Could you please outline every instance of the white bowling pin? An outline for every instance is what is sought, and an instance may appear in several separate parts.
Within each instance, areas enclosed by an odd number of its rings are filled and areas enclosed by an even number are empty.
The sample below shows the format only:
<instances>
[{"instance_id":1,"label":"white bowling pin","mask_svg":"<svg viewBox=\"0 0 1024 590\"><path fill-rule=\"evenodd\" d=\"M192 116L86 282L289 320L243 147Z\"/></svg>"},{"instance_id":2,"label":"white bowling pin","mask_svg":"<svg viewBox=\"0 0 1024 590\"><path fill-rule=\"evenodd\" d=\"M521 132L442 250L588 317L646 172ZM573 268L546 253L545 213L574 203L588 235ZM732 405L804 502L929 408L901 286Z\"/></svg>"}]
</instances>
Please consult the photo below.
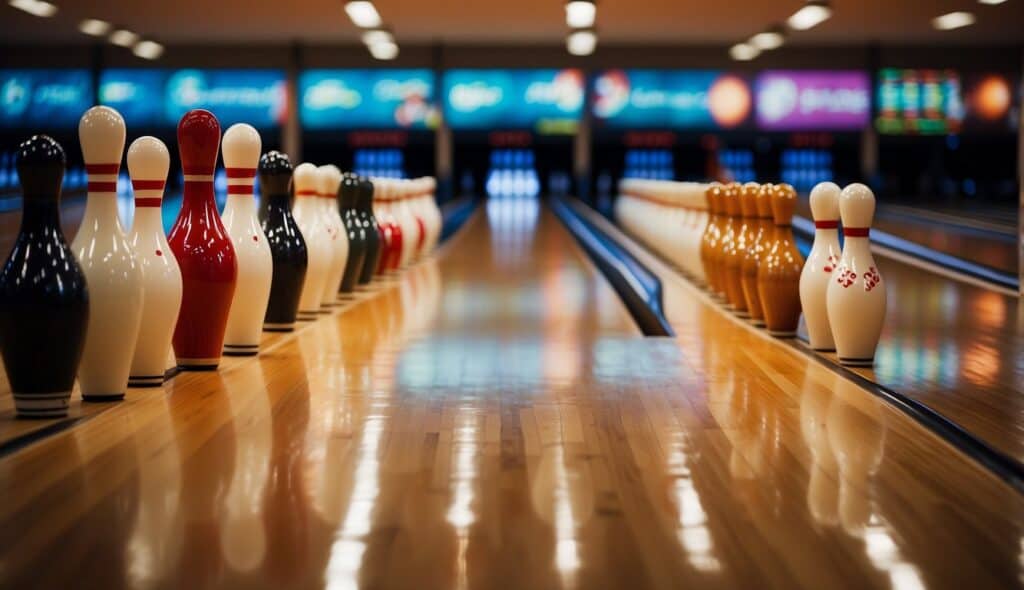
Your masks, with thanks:
<instances>
[{"instance_id":1,"label":"white bowling pin","mask_svg":"<svg viewBox=\"0 0 1024 590\"><path fill-rule=\"evenodd\" d=\"M227 322L224 341L224 355L255 355L258 351L264 317L269 298L273 268L273 262L269 244L259 222L253 186L262 145L260 136L252 126L240 123L231 126L223 135L222 150L228 184L228 197L222 216L223 224L234 246L238 269L237 282Z\"/></svg>"},{"instance_id":2,"label":"white bowling pin","mask_svg":"<svg viewBox=\"0 0 1024 590\"><path fill-rule=\"evenodd\" d=\"M835 269L841 256L841 250L838 238L839 204L840 187L832 182L824 182L814 186L809 198L811 211L815 224L815 231L813 244L800 276L800 297L811 348L820 351L835 351L835 345L829 321L826 303L826 294Z\"/></svg>"},{"instance_id":3,"label":"white bowling pin","mask_svg":"<svg viewBox=\"0 0 1024 590\"><path fill-rule=\"evenodd\" d=\"M103 106L96 106L86 111L79 123L79 134L86 170L89 177L86 209L72 248L84 271L89 291L89 318L84 351L78 373L83 399L87 401L111 401L123 398L139 331L143 305L143 272L135 257L119 218L117 204L117 181L126 135L124 120L116 110Z\"/></svg>"},{"instance_id":4,"label":"white bowling pin","mask_svg":"<svg viewBox=\"0 0 1024 590\"><path fill-rule=\"evenodd\" d=\"M176 258L171 251L164 232L161 211L161 204L170 161L168 150L164 143L155 137L145 136L135 140L127 151L127 163L135 197L135 212L129 240L143 274L143 300L141 325L131 365L129 385L137 387L158 386L163 383L173 334L182 299L182 278Z\"/></svg>"},{"instance_id":5,"label":"white bowling pin","mask_svg":"<svg viewBox=\"0 0 1024 590\"><path fill-rule=\"evenodd\" d=\"M827 292L827 311L839 359L842 364L857 366L871 366L880 336L886 311L886 289L870 250L869 233L875 206L875 198L871 190L863 184L855 183L844 188L839 199L839 205L845 241L838 266L834 271Z\"/></svg>"},{"instance_id":6,"label":"white bowling pin","mask_svg":"<svg viewBox=\"0 0 1024 590\"><path fill-rule=\"evenodd\" d=\"M324 288L333 257L331 242L318 211L320 188L319 174L316 166L309 163L303 163L295 168L293 175L293 183L295 199L293 215L306 242L308 261L307 271L299 304L298 319L307 321L315 319L320 311Z\"/></svg>"},{"instance_id":7,"label":"white bowling pin","mask_svg":"<svg viewBox=\"0 0 1024 590\"><path fill-rule=\"evenodd\" d=\"M347 262L349 246L347 233L337 205L337 195L343 174L338 167L333 165L325 165L318 168L319 188L319 200L317 206L318 214L329 238L332 253L331 262L323 289L321 308L328 309L335 305Z\"/></svg>"}]
</instances>

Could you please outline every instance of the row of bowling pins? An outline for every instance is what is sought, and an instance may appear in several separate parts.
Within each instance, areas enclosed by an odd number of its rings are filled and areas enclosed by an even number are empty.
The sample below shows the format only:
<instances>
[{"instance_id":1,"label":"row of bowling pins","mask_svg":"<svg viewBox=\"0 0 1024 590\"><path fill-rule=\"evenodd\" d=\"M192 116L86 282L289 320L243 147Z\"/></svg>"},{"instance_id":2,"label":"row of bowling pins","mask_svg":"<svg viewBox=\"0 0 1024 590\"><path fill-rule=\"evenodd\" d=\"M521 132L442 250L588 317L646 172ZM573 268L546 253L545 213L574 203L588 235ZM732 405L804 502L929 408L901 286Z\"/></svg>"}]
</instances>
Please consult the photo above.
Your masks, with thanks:
<instances>
[{"instance_id":1,"label":"row of bowling pins","mask_svg":"<svg viewBox=\"0 0 1024 590\"><path fill-rule=\"evenodd\" d=\"M726 185L627 179L620 184L621 195L615 206L616 219L625 229L672 262L702 285L729 309L779 337L794 337L802 312L812 349L836 352L841 364L871 366L884 321L886 306L885 285L871 253L868 236L876 200L869 187L855 183L843 189L830 182L820 183L811 191L810 204L816 227L813 245L805 264L795 242L791 225L797 198L794 188L787 184L730 183ZM841 249L837 235L841 216L845 243Z\"/></svg>"},{"instance_id":2,"label":"row of bowling pins","mask_svg":"<svg viewBox=\"0 0 1024 590\"><path fill-rule=\"evenodd\" d=\"M64 416L76 374L85 400L104 401L122 399L127 385L158 385L163 382L168 349L173 346L178 365L186 369L216 369L222 354L257 354L261 329L291 330L299 311L318 313L378 274L405 266L434 247L440 232L440 214L433 203L431 179L381 184L379 202L372 208L374 185L329 166L300 165L295 171L296 219L291 212L292 167L286 156L273 151L260 158L261 140L251 125L234 125L223 135L223 154L229 194L223 215L218 214L213 196L213 178L221 142L219 122L206 110L189 111L179 124L178 139L186 186L182 209L168 237L164 237L160 209L170 159L166 146L155 137L138 138L129 149L127 159L137 208L130 234L121 227L116 200L117 180L127 132L121 115L109 107L93 107L80 119L79 136L89 178L86 208L78 234L69 248L60 228L59 199L65 160L63 149L48 136L35 136L19 146L18 163L24 194L24 212L19 237L0 275L0 348L20 416ZM260 223L252 188L258 168L264 188L265 220Z\"/></svg>"}]
</instances>

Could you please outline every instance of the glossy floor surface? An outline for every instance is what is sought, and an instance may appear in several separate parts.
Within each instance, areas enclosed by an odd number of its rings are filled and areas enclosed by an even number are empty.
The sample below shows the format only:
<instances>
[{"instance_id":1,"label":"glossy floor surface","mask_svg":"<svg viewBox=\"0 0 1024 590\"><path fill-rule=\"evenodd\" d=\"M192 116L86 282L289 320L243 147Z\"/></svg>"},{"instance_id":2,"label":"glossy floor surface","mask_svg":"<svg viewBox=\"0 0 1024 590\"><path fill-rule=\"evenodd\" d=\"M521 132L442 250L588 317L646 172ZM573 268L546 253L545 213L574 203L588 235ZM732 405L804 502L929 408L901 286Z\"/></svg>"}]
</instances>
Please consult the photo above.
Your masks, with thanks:
<instances>
[{"instance_id":1,"label":"glossy floor surface","mask_svg":"<svg viewBox=\"0 0 1024 590\"><path fill-rule=\"evenodd\" d=\"M690 303L669 308L678 338L643 338L612 291L549 211L530 201L492 201L436 256L339 311L267 346L261 357L228 363L219 373L180 374L159 391L138 392L58 433L0 457L0 588L762 588L945 588L1018 586L1023 580L1024 497L894 409L798 352L750 330L676 285L665 296Z\"/></svg>"}]
</instances>

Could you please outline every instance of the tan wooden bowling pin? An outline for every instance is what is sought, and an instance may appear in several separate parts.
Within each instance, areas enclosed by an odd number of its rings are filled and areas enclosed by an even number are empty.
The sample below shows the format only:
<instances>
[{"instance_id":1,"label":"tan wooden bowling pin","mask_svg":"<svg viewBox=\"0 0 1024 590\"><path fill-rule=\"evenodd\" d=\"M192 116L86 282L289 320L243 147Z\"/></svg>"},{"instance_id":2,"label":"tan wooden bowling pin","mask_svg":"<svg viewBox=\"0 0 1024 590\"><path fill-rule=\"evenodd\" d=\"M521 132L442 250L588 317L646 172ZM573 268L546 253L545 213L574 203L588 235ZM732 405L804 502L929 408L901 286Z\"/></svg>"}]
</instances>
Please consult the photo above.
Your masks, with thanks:
<instances>
[{"instance_id":1,"label":"tan wooden bowling pin","mask_svg":"<svg viewBox=\"0 0 1024 590\"><path fill-rule=\"evenodd\" d=\"M800 277L800 297L811 349L821 351L835 351L835 346L828 317L826 302L826 293L841 255L838 235L840 186L830 182L823 182L814 187L809 197L810 207L815 226L814 241Z\"/></svg>"},{"instance_id":2,"label":"tan wooden bowling pin","mask_svg":"<svg viewBox=\"0 0 1024 590\"><path fill-rule=\"evenodd\" d=\"M845 187L839 197L839 208L843 226L844 242L841 258L829 284L826 297L827 312L839 359L844 365L871 366L884 322L887 301L885 285L870 250L869 233L875 207L875 197L867 186L857 183Z\"/></svg>"},{"instance_id":3,"label":"tan wooden bowling pin","mask_svg":"<svg viewBox=\"0 0 1024 590\"><path fill-rule=\"evenodd\" d=\"M744 295L748 308L751 323L756 326L765 326L763 307L761 303L757 285L757 274L761 260L767 255L766 246L773 235L773 228L771 204L771 197L774 191L774 184L767 183L760 185L754 200L756 216L753 221L755 228L752 243L745 253L742 263L742 280Z\"/></svg>"},{"instance_id":4,"label":"tan wooden bowling pin","mask_svg":"<svg viewBox=\"0 0 1024 590\"><path fill-rule=\"evenodd\" d=\"M756 217L756 199L760 188L758 184L751 182L743 185L734 201L735 207L739 209L740 216L735 222L737 226L733 239L725 253L724 265L729 299L735 312L741 317L749 317L748 306L742 284L742 261L748 250L752 246L754 239L754 221Z\"/></svg>"},{"instance_id":5,"label":"tan wooden bowling pin","mask_svg":"<svg viewBox=\"0 0 1024 590\"><path fill-rule=\"evenodd\" d=\"M781 337L795 337L801 311L799 292L799 279L803 264L802 258L797 248L792 232L791 224L796 202L796 192L789 184L781 184L776 186L771 199L774 227L773 237L766 256L761 262L758 269L758 289L765 316L766 327L770 335Z\"/></svg>"},{"instance_id":6,"label":"tan wooden bowling pin","mask_svg":"<svg viewBox=\"0 0 1024 590\"><path fill-rule=\"evenodd\" d=\"M709 219L701 240L700 251L700 258L706 277L707 288L712 295L716 294L718 287L718 277L713 261L712 253L716 247L721 234L719 201L724 187L719 183L712 183L706 188L705 195L708 205Z\"/></svg>"},{"instance_id":7,"label":"tan wooden bowling pin","mask_svg":"<svg viewBox=\"0 0 1024 590\"><path fill-rule=\"evenodd\" d=\"M731 246L738 228L740 184L734 182L725 185L720 199L722 215L722 223L721 237L716 248L712 251L712 260L717 272L719 281L718 294L727 308L731 309L735 306L729 296L729 283L725 263L726 253Z\"/></svg>"},{"instance_id":8,"label":"tan wooden bowling pin","mask_svg":"<svg viewBox=\"0 0 1024 590\"><path fill-rule=\"evenodd\" d=\"M82 266L89 292L89 317L84 350L78 373L83 399L90 401L110 401L123 399L128 382L131 364L141 323L143 304L143 273L121 224L117 204L117 179L124 148L126 133L124 120L117 111L105 106L89 108L79 122L79 136L86 170L89 176L86 207L79 230L72 244L72 250Z\"/></svg>"},{"instance_id":9,"label":"tan wooden bowling pin","mask_svg":"<svg viewBox=\"0 0 1024 590\"><path fill-rule=\"evenodd\" d=\"M135 204L134 218L129 239L143 273L143 307L141 325L131 365L129 385L135 387L158 387L164 382L173 335L182 300L183 287L180 269L166 238L162 221L161 207L165 183L169 171L170 155L164 143L155 137L145 136L135 140L127 151L127 164L133 188Z\"/></svg>"},{"instance_id":10,"label":"tan wooden bowling pin","mask_svg":"<svg viewBox=\"0 0 1024 590\"><path fill-rule=\"evenodd\" d=\"M272 281L273 263L270 247L259 221L254 193L254 182L262 146L260 135L252 126L242 123L233 125L224 133L221 150L228 181L228 197L221 219L233 245L237 261L237 281L228 318L223 347L224 355L245 356L257 354Z\"/></svg>"}]
</instances>

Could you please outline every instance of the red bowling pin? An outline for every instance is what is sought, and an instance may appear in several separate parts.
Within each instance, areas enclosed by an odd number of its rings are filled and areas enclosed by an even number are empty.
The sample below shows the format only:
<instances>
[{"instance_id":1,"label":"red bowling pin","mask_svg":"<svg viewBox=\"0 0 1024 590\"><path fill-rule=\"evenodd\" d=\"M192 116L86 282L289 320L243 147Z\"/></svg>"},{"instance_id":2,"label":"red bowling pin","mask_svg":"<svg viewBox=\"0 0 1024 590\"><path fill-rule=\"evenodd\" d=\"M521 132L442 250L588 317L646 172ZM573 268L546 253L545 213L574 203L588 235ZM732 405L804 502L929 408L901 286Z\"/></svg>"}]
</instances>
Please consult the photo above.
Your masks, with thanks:
<instances>
[{"instance_id":1,"label":"red bowling pin","mask_svg":"<svg viewBox=\"0 0 1024 590\"><path fill-rule=\"evenodd\" d=\"M181 211L170 232L169 244L177 259L183 279L183 299L173 338L173 346L179 367L189 370L213 370L219 365L228 317L237 281L237 264L234 248L218 213L214 196L214 175L220 141L220 126L213 113L197 108L185 114L179 123L177 132L184 177L184 197Z\"/></svg>"}]
</instances>

